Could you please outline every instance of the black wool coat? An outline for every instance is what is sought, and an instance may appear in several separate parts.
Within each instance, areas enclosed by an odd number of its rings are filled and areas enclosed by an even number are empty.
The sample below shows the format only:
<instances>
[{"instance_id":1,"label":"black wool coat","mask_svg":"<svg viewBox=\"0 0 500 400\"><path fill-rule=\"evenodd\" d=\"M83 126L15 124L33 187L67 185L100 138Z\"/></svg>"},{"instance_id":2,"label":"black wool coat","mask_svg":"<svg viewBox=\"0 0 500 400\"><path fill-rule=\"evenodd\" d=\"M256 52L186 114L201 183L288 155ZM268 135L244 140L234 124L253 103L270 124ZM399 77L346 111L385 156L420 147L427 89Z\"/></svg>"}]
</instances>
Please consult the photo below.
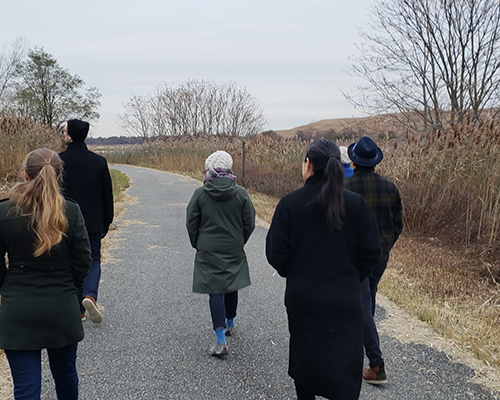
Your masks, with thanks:
<instances>
[{"instance_id":1,"label":"black wool coat","mask_svg":"<svg viewBox=\"0 0 500 400\"><path fill-rule=\"evenodd\" d=\"M307 391L330 399L351 400L358 398L361 385L363 362L363 308L360 283L377 263L381 252L377 225L364 200L360 195L344 190L346 215L343 219L343 229L332 232L328 229L323 211L314 201L321 188L321 182L315 175L306 180L305 186L281 199L276 209L266 240L266 254L269 262L286 280L285 305L287 310L290 335L289 375Z\"/></svg>"},{"instance_id":2,"label":"black wool coat","mask_svg":"<svg viewBox=\"0 0 500 400\"><path fill-rule=\"evenodd\" d=\"M89 235L98 235L105 236L113 219L113 202L112 183L106 159L98 154L89 151L85 143L81 141L69 143L66 151L59 154L64 163L63 176L63 191L65 196L74 200L78 203L81 209Z\"/></svg>"}]
</instances>

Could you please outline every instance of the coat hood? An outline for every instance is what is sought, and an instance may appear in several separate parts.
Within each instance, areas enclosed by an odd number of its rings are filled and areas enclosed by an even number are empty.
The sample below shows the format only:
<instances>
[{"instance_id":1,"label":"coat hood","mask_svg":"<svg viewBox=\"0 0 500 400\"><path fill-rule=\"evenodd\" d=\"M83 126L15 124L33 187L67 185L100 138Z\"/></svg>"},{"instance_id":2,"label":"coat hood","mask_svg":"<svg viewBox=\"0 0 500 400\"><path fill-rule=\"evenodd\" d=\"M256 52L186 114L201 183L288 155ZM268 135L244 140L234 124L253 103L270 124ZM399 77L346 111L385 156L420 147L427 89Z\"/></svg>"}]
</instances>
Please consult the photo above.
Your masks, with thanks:
<instances>
[{"instance_id":1,"label":"coat hood","mask_svg":"<svg viewBox=\"0 0 500 400\"><path fill-rule=\"evenodd\" d=\"M205 182L204 189L208 196L212 198L213 200L223 202L227 201L231 199L235 196L236 192L236 185L235 181L229 178L225 177L221 177L219 178L215 178L209 181Z\"/></svg>"}]
</instances>

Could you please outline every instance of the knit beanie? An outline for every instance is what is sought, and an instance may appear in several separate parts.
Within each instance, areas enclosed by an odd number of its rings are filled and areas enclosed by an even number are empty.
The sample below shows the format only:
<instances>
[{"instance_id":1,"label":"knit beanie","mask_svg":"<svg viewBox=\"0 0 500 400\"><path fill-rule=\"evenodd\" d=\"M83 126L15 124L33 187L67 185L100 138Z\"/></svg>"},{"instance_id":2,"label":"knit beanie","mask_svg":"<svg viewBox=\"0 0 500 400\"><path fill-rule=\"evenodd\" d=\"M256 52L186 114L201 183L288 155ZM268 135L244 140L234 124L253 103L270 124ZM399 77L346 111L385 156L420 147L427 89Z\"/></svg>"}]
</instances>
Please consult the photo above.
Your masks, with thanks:
<instances>
[{"instance_id":1,"label":"knit beanie","mask_svg":"<svg viewBox=\"0 0 500 400\"><path fill-rule=\"evenodd\" d=\"M206 159L205 164L205 169L217 169L215 168L231 169L233 164L232 158L227 152L219 150L213 153Z\"/></svg>"},{"instance_id":2,"label":"knit beanie","mask_svg":"<svg viewBox=\"0 0 500 400\"><path fill-rule=\"evenodd\" d=\"M339 147L341 154L341 163L344 164L350 164L351 162L351 160L348 155L348 148L345 146L339 146Z\"/></svg>"},{"instance_id":3,"label":"knit beanie","mask_svg":"<svg viewBox=\"0 0 500 400\"><path fill-rule=\"evenodd\" d=\"M72 119L67 122L67 128L68 134L74 142L79 141L84 141L86 138L89 131L89 127L90 127L89 123L81 120L76 119Z\"/></svg>"}]
</instances>

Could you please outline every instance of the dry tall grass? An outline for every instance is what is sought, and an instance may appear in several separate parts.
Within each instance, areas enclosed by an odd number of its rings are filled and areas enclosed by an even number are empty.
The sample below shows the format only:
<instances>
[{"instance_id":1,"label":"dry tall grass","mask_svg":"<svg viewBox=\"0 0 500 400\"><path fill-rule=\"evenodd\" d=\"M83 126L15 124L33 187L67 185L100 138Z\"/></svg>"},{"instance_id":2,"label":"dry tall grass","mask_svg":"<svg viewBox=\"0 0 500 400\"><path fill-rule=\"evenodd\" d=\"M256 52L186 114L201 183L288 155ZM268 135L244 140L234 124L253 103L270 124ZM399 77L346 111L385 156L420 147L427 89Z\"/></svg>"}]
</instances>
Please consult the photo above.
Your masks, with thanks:
<instances>
[{"instance_id":1,"label":"dry tall grass","mask_svg":"<svg viewBox=\"0 0 500 400\"><path fill-rule=\"evenodd\" d=\"M482 246L488 253L495 251L498 243L500 227L500 122L494 119L476 124L467 121L434 134L430 133L407 138L403 141L387 141L383 144L385 158L381 166L381 171L392 178L398 185L404 195L406 214L406 225L411 228L411 233L436 237L447 243L457 243Z\"/></svg>"},{"instance_id":2,"label":"dry tall grass","mask_svg":"<svg viewBox=\"0 0 500 400\"><path fill-rule=\"evenodd\" d=\"M393 261L380 289L391 299L408 310L463 347L471 350L489 365L500 366L500 335L497 328L500 317L500 243L499 239L500 217L500 121L488 120L475 124L468 121L433 134L415 136L398 141L386 141L383 146L385 157L379 170L396 182L401 191L405 208L406 236L393 252Z\"/></svg>"},{"instance_id":3,"label":"dry tall grass","mask_svg":"<svg viewBox=\"0 0 500 400\"><path fill-rule=\"evenodd\" d=\"M229 136L206 136L194 137L179 136L168 137L163 140L138 146L126 146L118 148L106 155L109 162L139 165L178 173L187 174L194 177L202 177L206 156L217 150L225 150L233 156L234 163L233 170L238 177L239 183L243 183L243 139ZM245 176L244 183L247 188L265 194L280 197L294 190L302 185L301 175L299 166L308 143L299 140L282 138L276 139L261 135L248 137L245 141Z\"/></svg>"},{"instance_id":4,"label":"dry tall grass","mask_svg":"<svg viewBox=\"0 0 500 400\"><path fill-rule=\"evenodd\" d=\"M24 117L8 116L4 115L0 117L0 195L4 196L12 182L18 179L23 160L28 153L36 148L47 147L57 151L61 151L62 142L60 136L55 130L36 124Z\"/></svg>"}]
</instances>

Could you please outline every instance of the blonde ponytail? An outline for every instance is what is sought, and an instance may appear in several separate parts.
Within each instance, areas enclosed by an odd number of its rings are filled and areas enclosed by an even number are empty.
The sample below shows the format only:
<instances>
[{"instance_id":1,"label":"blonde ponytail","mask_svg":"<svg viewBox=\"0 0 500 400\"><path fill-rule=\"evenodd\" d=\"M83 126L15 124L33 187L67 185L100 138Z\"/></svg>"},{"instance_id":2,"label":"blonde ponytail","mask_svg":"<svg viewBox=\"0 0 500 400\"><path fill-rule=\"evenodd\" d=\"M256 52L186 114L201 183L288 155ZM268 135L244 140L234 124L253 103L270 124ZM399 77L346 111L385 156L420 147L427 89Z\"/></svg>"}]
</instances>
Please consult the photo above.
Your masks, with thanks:
<instances>
[{"instance_id":1,"label":"blonde ponytail","mask_svg":"<svg viewBox=\"0 0 500 400\"><path fill-rule=\"evenodd\" d=\"M24 169L28 177L27 181L14 187L10 196L10 202L14 204L19 214L23 216L30 216L29 226L34 232L36 236L34 256L37 257L43 254L59 243L60 243L67 227L67 221L64 211L65 202L60 190L59 183L62 171L62 163L57 153L47 148L42 148L29 153L24 164Z\"/></svg>"}]
</instances>

